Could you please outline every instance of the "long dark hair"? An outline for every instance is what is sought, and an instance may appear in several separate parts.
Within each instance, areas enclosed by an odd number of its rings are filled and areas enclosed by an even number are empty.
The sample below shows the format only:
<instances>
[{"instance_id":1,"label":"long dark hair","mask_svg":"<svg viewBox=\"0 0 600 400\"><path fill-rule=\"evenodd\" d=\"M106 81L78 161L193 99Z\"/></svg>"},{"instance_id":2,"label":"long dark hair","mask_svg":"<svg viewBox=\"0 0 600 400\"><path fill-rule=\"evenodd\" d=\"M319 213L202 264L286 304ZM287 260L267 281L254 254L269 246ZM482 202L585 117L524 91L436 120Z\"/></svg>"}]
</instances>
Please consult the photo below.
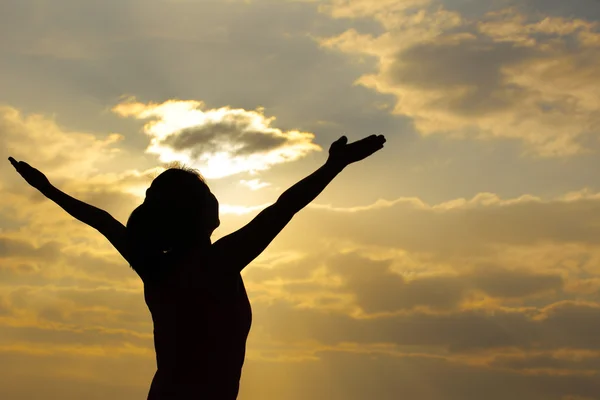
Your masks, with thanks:
<instances>
[{"instance_id":1,"label":"long dark hair","mask_svg":"<svg viewBox=\"0 0 600 400\"><path fill-rule=\"evenodd\" d=\"M127 222L127 234L129 250L132 258L131 267L140 273L149 276L165 270L166 264L183 256L193 247L210 242L210 234L219 226L218 203L202 176L197 170L179 164L175 164L154 178L146 193L146 197L143 203L132 212Z\"/></svg>"}]
</instances>

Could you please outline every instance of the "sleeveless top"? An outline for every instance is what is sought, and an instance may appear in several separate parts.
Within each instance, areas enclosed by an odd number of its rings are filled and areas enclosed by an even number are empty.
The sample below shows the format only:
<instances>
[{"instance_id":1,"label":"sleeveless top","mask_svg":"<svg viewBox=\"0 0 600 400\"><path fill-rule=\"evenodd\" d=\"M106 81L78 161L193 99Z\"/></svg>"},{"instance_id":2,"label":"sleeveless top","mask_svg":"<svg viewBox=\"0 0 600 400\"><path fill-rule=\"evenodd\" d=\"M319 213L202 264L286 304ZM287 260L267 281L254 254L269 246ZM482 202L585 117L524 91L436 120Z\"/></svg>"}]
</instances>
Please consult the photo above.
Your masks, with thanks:
<instances>
[{"instance_id":1,"label":"sleeveless top","mask_svg":"<svg viewBox=\"0 0 600 400\"><path fill-rule=\"evenodd\" d=\"M244 362L246 342L252 319L250 303L240 273L223 270L228 266L214 265L217 260L201 263L188 260L173 266L166 266L165 270L173 269L158 279L144 279L144 295L154 323L154 341L158 368L151 387L149 399L192 399L233 400L237 398L242 367Z\"/></svg>"}]
</instances>

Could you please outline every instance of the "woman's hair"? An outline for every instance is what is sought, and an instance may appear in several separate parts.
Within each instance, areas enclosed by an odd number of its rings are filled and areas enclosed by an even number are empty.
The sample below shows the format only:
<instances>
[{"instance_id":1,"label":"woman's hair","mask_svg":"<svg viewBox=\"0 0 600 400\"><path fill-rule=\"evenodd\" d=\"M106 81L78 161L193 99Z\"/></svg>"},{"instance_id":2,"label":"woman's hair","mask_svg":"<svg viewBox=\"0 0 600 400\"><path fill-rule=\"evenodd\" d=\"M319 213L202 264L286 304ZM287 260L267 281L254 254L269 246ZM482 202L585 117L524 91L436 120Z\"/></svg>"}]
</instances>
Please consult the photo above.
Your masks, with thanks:
<instances>
[{"instance_id":1,"label":"woman's hair","mask_svg":"<svg viewBox=\"0 0 600 400\"><path fill-rule=\"evenodd\" d=\"M176 164L154 178L146 193L145 201L132 212L127 222L127 235L129 248L132 259L131 266L140 273L154 273L163 268L167 261L184 255L187 250L209 240L211 233L219 226L218 209L218 202L197 170Z\"/></svg>"}]
</instances>

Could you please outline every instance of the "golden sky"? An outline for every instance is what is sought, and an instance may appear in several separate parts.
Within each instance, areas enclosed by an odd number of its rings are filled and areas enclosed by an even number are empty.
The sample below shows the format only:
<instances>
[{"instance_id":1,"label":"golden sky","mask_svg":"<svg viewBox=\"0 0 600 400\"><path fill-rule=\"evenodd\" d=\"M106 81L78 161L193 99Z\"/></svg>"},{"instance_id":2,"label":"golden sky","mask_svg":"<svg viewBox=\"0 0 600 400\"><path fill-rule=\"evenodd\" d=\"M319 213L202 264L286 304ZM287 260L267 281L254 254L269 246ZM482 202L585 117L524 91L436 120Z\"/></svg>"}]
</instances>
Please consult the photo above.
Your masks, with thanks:
<instances>
[{"instance_id":1,"label":"golden sky","mask_svg":"<svg viewBox=\"0 0 600 400\"><path fill-rule=\"evenodd\" d=\"M386 148L369 159L344 171L311 206L299 213L277 239L243 274L255 312L239 399L244 400L600 400L600 1L588 0L7 0L0 3L0 154L28 162L43 171L55 186L114 215L122 223L142 200L145 189L164 164L179 160L202 171L221 203L222 222L215 239L241 227L284 190L325 162L329 144L344 133L352 141L371 134L385 134ZM151 321L137 276L99 233L79 222L27 185L6 160L0 167L0 399L144 399L155 368Z\"/></svg>"}]
</instances>

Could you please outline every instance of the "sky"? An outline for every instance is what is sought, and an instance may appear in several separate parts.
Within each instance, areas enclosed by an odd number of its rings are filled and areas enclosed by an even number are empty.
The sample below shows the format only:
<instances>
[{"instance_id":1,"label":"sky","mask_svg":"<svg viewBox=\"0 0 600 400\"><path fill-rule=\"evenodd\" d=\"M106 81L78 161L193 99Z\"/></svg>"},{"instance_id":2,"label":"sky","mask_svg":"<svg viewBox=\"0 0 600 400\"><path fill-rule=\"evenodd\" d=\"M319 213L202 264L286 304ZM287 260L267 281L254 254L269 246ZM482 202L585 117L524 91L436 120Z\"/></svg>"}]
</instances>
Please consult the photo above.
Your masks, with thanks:
<instances>
[{"instance_id":1,"label":"sky","mask_svg":"<svg viewBox=\"0 0 600 400\"><path fill-rule=\"evenodd\" d=\"M347 167L311 205L297 214L271 246L242 273L255 314L241 384L240 400L397 400L600 400L600 69L600 0L0 0L0 155L23 160L42 171L60 190L107 211L124 224L154 177L175 160L199 169L220 201L222 224L215 233L215 240L243 226L287 188L325 163L329 145L344 134L352 141L375 133L387 136L386 148L367 160ZM25 183L6 160L0 167L0 399L144 399L155 370L151 323L139 278L101 234L73 218Z\"/></svg>"}]
</instances>

